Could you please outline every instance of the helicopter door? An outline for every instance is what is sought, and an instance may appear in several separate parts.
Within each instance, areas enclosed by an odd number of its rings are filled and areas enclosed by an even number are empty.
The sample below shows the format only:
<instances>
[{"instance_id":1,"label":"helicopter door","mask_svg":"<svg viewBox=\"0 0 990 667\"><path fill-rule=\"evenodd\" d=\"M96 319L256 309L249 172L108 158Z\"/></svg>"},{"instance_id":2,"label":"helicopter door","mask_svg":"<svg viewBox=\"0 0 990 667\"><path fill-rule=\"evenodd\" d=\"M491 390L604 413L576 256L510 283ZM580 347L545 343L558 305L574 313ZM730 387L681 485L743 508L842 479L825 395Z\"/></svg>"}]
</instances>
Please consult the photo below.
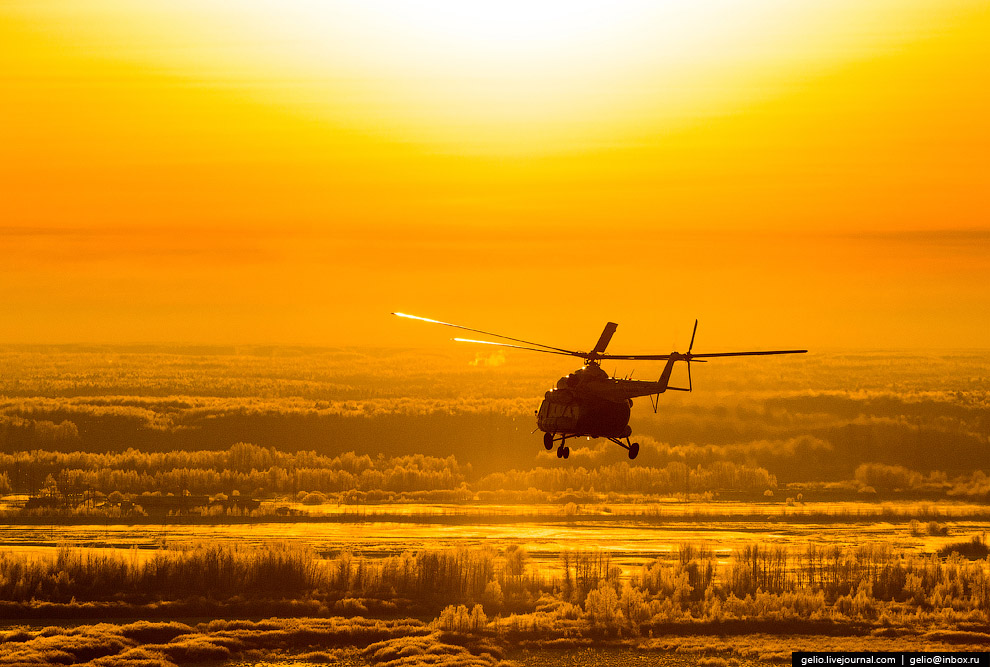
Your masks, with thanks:
<instances>
[{"instance_id":1,"label":"helicopter door","mask_svg":"<svg viewBox=\"0 0 990 667\"><path fill-rule=\"evenodd\" d=\"M538 429L550 433L575 433L577 428L580 414L579 407L576 402L563 402L544 400L541 405L538 414Z\"/></svg>"}]
</instances>

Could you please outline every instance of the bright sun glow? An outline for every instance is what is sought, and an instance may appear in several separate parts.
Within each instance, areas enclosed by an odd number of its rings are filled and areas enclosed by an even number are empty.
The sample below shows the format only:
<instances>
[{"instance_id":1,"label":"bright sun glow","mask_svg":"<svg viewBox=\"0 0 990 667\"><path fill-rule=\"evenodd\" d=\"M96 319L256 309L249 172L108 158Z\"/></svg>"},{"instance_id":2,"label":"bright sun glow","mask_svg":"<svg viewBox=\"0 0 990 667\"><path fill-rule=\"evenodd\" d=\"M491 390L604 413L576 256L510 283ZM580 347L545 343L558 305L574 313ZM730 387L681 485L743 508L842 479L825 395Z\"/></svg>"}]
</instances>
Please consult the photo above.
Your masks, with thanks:
<instances>
[{"instance_id":1,"label":"bright sun glow","mask_svg":"<svg viewBox=\"0 0 990 667\"><path fill-rule=\"evenodd\" d=\"M807 67L825 54L834 59L836 49L852 54L871 36L870 26L889 20L887 1L851 9L848 2L793 3L786 0L670 0L660 3L641 0L544 2L478 0L474 2L378 0L324 2L315 0L254 0L234 3L217 0L186 0L137 9L132 3L107 3L107 13L132 12L136 23L116 23L115 42L129 42L135 58L161 58L172 68L182 61L194 77L240 78L264 100L277 100L313 117L399 141L424 142L458 152L540 152L597 143L614 143L649 126L682 124L719 106L745 103L767 91L790 68ZM858 33L848 31L850 11L857 14Z\"/></svg>"}]
</instances>

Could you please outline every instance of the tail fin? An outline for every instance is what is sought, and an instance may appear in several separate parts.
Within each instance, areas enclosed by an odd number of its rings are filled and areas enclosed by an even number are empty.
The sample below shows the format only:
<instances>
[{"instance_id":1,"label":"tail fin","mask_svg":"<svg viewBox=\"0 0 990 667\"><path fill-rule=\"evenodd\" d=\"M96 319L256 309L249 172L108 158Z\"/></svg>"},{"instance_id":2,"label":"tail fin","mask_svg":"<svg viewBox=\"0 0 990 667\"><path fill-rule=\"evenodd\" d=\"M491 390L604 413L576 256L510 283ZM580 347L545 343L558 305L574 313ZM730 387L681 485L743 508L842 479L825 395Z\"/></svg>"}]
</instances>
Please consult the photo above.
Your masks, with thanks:
<instances>
[{"instance_id":1,"label":"tail fin","mask_svg":"<svg viewBox=\"0 0 990 667\"><path fill-rule=\"evenodd\" d=\"M698 321L696 318L687 353L683 354L675 352L672 352L658 381L662 387L661 393L667 390L685 391L690 392L693 388L691 376L691 363L693 356L691 352L696 335L698 325ZM673 387L668 385L675 362L684 360L687 365L688 383L688 387Z\"/></svg>"},{"instance_id":2,"label":"tail fin","mask_svg":"<svg viewBox=\"0 0 990 667\"><path fill-rule=\"evenodd\" d=\"M658 382L660 386L659 393L662 393L669 389L678 389L673 387L668 387L674 364L680 359L672 356L667 360Z\"/></svg>"}]
</instances>

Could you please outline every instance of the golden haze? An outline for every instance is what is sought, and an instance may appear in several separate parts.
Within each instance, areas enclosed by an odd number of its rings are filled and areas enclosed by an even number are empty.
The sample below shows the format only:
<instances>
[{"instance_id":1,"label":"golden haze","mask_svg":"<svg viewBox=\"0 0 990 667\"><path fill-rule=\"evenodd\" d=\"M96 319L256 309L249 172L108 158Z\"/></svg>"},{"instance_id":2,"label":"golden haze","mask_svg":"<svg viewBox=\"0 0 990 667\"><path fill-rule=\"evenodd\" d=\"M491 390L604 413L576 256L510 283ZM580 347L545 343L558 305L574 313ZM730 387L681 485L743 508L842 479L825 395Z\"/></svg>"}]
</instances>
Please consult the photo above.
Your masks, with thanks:
<instances>
[{"instance_id":1,"label":"golden haze","mask_svg":"<svg viewBox=\"0 0 990 667\"><path fill-rule=\"evenodd\" d=\"M664 350L700 316L699 346L745 345L986 347L990 296L984 282L990 262L988 33L990 13L982 3L918 2L907 3L823 3L798 10L767 1L746 12L728 3L672 3L665 13L648 11L648 3L623 3L611 12L592 2L528 15L518 2L472 14L427 2L417 14L386 3L240 3L236 12L217 4L13 2L0 9L2 101L0 184L4 342L177 340L337 344L439 341L441 333L387 319L396 309L567 345L590 345L606 319L621 322L616 350Z\"/></svg>"}]
</instances>

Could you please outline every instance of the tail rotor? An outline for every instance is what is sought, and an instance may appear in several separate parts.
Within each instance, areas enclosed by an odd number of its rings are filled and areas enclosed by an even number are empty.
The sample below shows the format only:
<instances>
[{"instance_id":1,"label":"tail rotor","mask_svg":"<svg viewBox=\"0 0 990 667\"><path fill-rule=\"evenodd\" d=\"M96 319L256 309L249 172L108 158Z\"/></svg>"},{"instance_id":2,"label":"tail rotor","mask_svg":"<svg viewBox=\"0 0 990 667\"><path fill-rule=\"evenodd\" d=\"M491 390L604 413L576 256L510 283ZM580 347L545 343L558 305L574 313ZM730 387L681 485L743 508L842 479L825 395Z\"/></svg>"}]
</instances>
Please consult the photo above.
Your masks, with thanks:
<instances>
[{"instance_id":1,"label":"tail rotor","mask_svg":"<svg viewBox=\"0 0 990 667\"><path fill-rule=\"evenodd\" d=\"M687 371L689 383L688 391L692 391L691 368L691 364L692 356L691 352L695 338L698 325L698 319L696 319L694 325L688 349L686 355Z\"/></svg>"}]
</instances>

